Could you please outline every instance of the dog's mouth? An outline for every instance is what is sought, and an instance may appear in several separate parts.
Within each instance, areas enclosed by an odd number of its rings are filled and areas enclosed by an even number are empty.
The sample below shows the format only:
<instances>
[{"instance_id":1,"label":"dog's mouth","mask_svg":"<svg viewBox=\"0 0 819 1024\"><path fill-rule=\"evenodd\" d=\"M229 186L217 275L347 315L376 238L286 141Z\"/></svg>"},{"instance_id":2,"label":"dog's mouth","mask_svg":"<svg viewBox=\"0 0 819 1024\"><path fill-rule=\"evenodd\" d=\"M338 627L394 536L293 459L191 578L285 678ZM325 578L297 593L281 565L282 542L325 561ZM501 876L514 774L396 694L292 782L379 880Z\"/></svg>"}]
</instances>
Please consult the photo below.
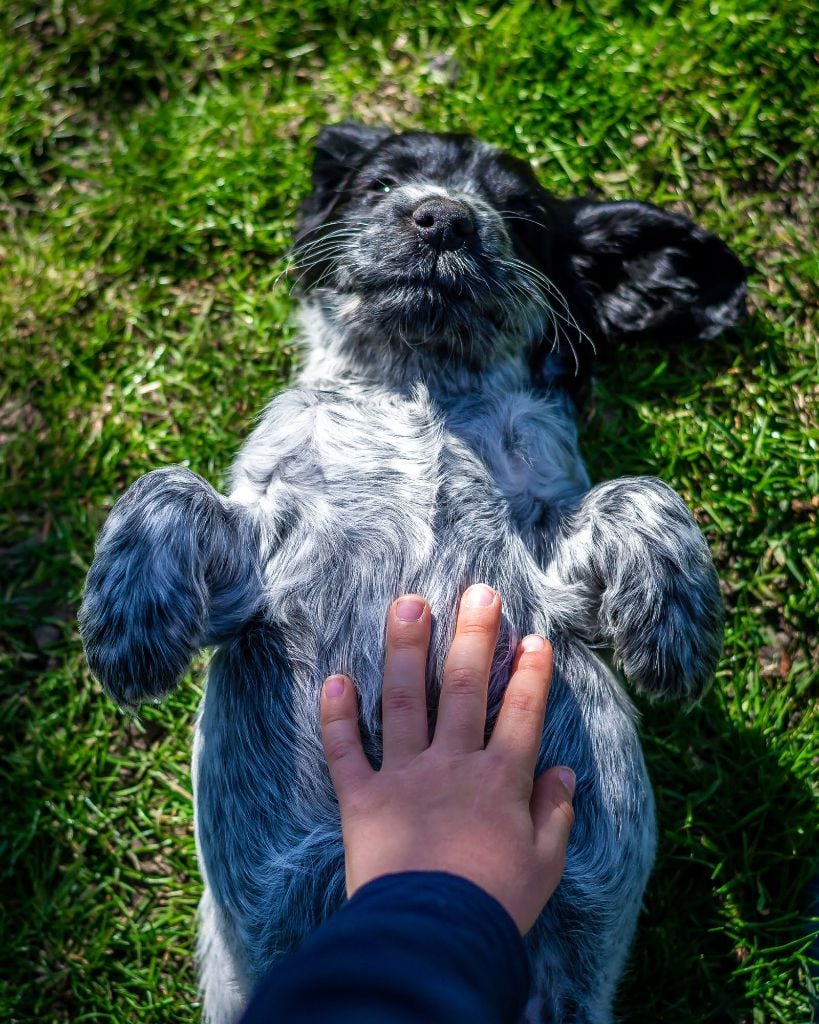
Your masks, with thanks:
<instances>
[{"instance_id":1,"label":"dog's mouth","mask_svg":"<svg viewBox=\"0 0 819 1024\"><path fill-rule=\"evenodd\" d=\"M356 290L365 297L370 296L375 300L384 299L400 304L416 305L422 302L438 307L442 305L471 303L481 307L491 300L493 295L492 281L479 266L472 263L460 265L438 258L428 267L418 267L402 272L382 273L357 283Z\"/></svg>"}]
</instances>

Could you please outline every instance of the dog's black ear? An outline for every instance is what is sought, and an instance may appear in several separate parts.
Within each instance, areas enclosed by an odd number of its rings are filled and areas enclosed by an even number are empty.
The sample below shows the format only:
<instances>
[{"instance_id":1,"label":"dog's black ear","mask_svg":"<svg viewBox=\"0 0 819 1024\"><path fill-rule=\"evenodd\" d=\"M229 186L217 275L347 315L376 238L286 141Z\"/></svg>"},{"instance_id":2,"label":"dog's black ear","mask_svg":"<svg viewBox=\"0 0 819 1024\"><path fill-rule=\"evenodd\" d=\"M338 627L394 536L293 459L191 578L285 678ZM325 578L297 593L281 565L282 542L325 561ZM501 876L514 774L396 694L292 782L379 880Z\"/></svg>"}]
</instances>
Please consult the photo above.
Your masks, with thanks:
<instances>
[{"instance_id":1,"label":"dog's black ear","mask_svg":"<svg viewBox=\"0 0 819 1024\"><path fill-rule=\"evenodd\" d=\"M349 121L322 127L316 139L313 172L313 184L316 189L338 188L349 172L357 167L363 156L391 134L389 129L381 126L373 127Z\"/></svg>"},{"instance_id":2,"label":"dog's black ear","mask_svg":"<svg viewBox=\"0 0 819 1024\"><path fill-rule=\"evenodd\" d=\"M562 237L555 253L562 266L561 276L572 295L571 305L590 303L598 335L603 339L628 336L651 335L664 342L712 338L722 331L741 322L745 315L746 269L720 238L703 230L684 217L641 202L573 201L559 204L558 221Z\"/></svg>"},{"instance_id":3,"label":"dog's black ear","mask_svg":"<svg viewBox=\"0 0 819 1024\"><path fill-rule=\"evenodd\" d=\"M391 134L389 129L382 127L372 127L349 121L322 127L316 139L312 178L313 192L301 203L297 224L297 232L313 226L327 217L341 196L343 186L348 175L358 167L366 154Z\"/></svg>"}]
</instances>

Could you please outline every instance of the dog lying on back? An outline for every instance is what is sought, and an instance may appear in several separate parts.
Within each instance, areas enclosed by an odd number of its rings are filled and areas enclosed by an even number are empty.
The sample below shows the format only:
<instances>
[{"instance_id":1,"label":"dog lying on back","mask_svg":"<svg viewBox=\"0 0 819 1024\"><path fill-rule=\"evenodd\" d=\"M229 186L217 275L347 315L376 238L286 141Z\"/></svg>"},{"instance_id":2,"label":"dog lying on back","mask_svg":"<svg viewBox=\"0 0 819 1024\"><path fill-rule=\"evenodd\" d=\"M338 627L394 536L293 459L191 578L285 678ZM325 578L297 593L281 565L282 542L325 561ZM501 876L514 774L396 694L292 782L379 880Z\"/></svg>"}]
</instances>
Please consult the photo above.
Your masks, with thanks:
<instances>
[{"instance_id":1,"label":"dog lying on back","mask_svg":"<svg viewBox=\"0 0 819 1024\"><path fill-rule=\"evenodd\" d=\"M205 1015L212 1024L233 1022L270 963L293 948L344 900L344 870L338 811L319 736L319 688L326 675L344 671L356 681L368 756L380 761L380 694L386 608L404 591L425 594L436 617L428 670L429 702L434 708L459 596L473 581L489 584L502 594L505 616L490 682L490 722L496 713L518 638L533 631L553 640L555 671L538 767L567 763L577 772L576 817L564 879L527 939L534 982L528 1017L545 1022L607 1022L654 856L654 807L630 701L596 649L608 645L630 683L651 696L695 700L712 677L721 647L721 600L709 552L684 502L656 478L630 477L591 487L577 445L573 411L597 343L647 335L666 345L682 338L709 338L742 318L745 294L744 269L723 243L680 216L637 202L560 201L543 191L527 165L465 135L407 134L343 123L323 129L317 140L312 193L301 207L295 249L307 359L295 387L274 398L236 460L228 498L181 466L158 470L138 480L116 504L99 539L79 618L90 667L116 702L129 708L167 695L200 648L216 644L194 743L196 835L204 880L199 946Z\"/></svg>"}]
</instances>

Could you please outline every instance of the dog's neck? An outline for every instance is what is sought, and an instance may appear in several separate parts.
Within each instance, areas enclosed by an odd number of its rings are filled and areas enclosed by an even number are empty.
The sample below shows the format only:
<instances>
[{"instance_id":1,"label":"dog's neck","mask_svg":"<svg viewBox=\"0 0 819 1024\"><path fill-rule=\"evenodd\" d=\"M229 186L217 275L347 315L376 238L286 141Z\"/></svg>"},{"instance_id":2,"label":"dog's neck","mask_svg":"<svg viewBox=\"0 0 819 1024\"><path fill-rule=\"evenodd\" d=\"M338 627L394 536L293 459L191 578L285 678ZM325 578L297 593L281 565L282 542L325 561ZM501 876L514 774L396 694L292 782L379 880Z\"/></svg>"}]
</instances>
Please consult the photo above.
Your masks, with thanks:
<instances>
[{"instance_id":1,"label":"dog's neck","mask_svg":"<svg viewBox=\"0 0 819 1024\"><path fill-rule=\"evenodd\" d=\"M440 345L435 347L368 338L364 339L339 330L317 305L307 304L301 309L302 339L307 355L298 379L302 385L322 390L388 392L398 396L412 394L420 383L431 394L445 399L482 389L488 375L502 374L510 390L531 387L531 378L522 343L518 353L505 351L489 364L468 366L458 357L459 347L456 341L453 345L450 359L440 353Z\"/></svg>"}]
</instances>

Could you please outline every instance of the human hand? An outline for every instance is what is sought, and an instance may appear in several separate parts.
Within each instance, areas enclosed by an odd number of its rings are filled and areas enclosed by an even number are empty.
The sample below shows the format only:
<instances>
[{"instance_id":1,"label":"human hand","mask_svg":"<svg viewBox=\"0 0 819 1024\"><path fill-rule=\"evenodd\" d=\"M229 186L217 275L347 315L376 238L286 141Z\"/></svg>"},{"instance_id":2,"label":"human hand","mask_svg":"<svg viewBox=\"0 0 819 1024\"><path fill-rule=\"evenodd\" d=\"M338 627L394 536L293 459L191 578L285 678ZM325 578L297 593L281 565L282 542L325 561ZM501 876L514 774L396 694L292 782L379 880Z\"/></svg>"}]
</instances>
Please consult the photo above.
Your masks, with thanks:
<instances>
[{"instance_id":1,"label":"human hand","mask_svg":"<svg viewBox=\"0 0 819 1024\"><path fill-rule=\"evenodd\" d=\"M429 743L425 683L425 671L431 624L430 609L423 597L400 597L389 609L382 703L383 761L380 771L373 771L362 749L354 687L348 678L334 675L325 681L321 701L322 735L331 777L338 796L344 842L348 896L377 876L404 871L444 871L467 878L495 897L508 912L523 935L531 928L561 878L573 815L574 774L568 768L554 767L533 781L552 669L552 650L543 637L526 637L521 643L493 734L484 748L488 680L501 618L501 597L487 586L470 586L461 599L454 639L446 662L434 739Z\"/></svg>"}]
</instances>

